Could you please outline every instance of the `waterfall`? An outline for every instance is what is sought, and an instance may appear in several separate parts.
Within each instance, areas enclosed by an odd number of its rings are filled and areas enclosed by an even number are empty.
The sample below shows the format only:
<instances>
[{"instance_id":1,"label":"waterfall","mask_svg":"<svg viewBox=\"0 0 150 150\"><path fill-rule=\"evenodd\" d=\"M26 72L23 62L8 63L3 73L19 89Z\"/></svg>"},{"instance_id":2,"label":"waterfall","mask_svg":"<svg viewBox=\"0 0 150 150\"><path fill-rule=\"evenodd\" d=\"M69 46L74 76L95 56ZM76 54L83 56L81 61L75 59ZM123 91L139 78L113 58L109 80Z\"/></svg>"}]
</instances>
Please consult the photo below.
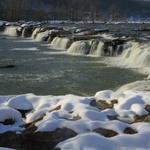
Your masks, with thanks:
<instances>
[{"instance_id":1,"label":"waterfall","mask_svg":"<svg viewBox=\"0 0 150 150\"><path fill-rule=\"evenodd\" d=\"M56 37L55 37L51 43L52 47L55 48L65 49L69 48L70 44L71 44L71 40L70 39L65 37L66 38Z\"/></svg>"},{"instance_id":2,"label":"waterfall","mask_svg":"<svg viewBox=\"0 0 150 150\"><path fill-rule=\"evenodd\" d=\"M122 55L122 57L126 64L137 67L150 67L150 41L149 43L141 44L136 42L132 42L131 44L132 46L126 49Z\"/></svg>"},{"instance_id":3,"label":"waterfall","mask_svg":"<svg viewBox=\"0 0 150 150\"><path fill-rule=\"evenodd\" d=\"M93 55L98 56L104 56L103 47L104 43L101 41L99 41L96 48L92 53Z\"/></svg>"},{"instance_id":4,"label":"waterfall","mask_svg":"<svg viewBox=\"0 0 150 150\"><path fill-rule=\"evenodd\" d=\"M96 52L99 42L98 40L91 40L91 44L90 55L96 55Z\"/></svg>"},{"instance_id":5,"label":"waterfall","mask_svg":"<svg viewBox=\"0 0 150 150\"><path fill-rule=\"evenodd\" d=\"M4 31L5 36L6 35L13 36L18 36L18 31L17 30L18 26L7 26Z\"/></svg>"},{"instance_id":6,"label":"waterfall","mask_svg":"<svg viewBox=\"0 0 150 150\"><path fill-rule=\"evenodd\" d=\"M83 41L77 41L73 42L73 43L67 51L68 53L73 54L82 54L80 55L89 54L90 53L91 45L91 41L87 41L81 40Z\"/></svg>"},{"instance_id":7,"label":"waterfall","mask_svg":"<svg viewBox=\"0 0 150 150\"><path fill-rule=\"evenodd\" d=\"M38 28L35 29L32 34L32 38L35 39L37 35L40 30L39 26Z\"/></svg>"},{"instance_id":8,"label":"waterfall","mask_svg":"<svg viewBox=\"0 0 150 150\"><path fill-rule=\"evenodd\" d=\"M35 36L36 41L46 41L47 37L48 38L50 31L48 30L44 32L37 33L36 38Z\"/></svg>"}]
</instances>

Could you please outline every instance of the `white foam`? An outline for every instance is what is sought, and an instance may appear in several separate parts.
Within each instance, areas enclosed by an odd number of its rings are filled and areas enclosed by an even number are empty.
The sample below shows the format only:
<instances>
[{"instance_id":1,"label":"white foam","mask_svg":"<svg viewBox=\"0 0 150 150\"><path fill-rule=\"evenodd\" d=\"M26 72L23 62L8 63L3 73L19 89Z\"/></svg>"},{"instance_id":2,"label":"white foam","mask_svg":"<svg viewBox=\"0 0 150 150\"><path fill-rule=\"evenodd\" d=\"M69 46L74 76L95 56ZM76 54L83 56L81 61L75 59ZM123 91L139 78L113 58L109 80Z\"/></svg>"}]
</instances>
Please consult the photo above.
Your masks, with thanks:
<instances>
[{"instance_id":1,"label":"white foam","mask_svg":"<svg viewBox=\"0 0 150 150\"><path fill-rule=\"evenodd\" d=\"M44 39L44 38L48 37L48 36L50 32L51 31L46 30L48 31L37 33L37 34L35 38L36 41L43 41Z\"/></svg>"},{"instance_id":2,"label":"white foam","mask_svg":"<svg viewBox=\"0 0 150 150\"><path fill-rule=\"evenodd\" d=\"M40 28L36 28L33 32L31 37L33 38L31 39L35 39L37 35L40 30Z\"/></svg>"},{"instance_id":3,"label":"white foam","mask_svg":"<svg viewBox=\"0 0 150 150\"><path fill-rule=\"evenodd\" d=\"M18 26L7 26L6 29L5 29L3 34L11 36L17 36L17 30Z\"/></svg>"},{"instance_id":4,"label":"white foam","mask_svg":"<svg viewBox=\"0 0 150 150\"><path fill-rule=\"evenodd\" d=\"M66 49L70 46L71 40L70 42L69 38L64 37L66 38L55 37L51 43L52 48Z\"/></svg>"},{"instance_id":5,"label":"white foam","mask_svg":"<svg viewBox=\"0 0 150 150\"><path fill-rule=\"evenodd\" d=\"M40 50L36 47L32 47L30 48L14 48L10 50L12 51L38 51Z\"/></svg>"},{"instance_id":6,"label":"white foam","mask_svg":"<svg viewBox=\"0 0 150 150\"><path fill-rule=\"evenodd\" d=\"M86 41L82 40L84 41L77 41L73 42L69 49L66 51L70 54L76 54L77 56L77 54L81 55L88 54L90 51L91 47L90 43L91 45L91 41Z\"/></svg>"},{"instance_id":7,"label":"white foam","mask_svg":"<svg viewBox=\"0 0 150 150\"><path fill-rule=\"evenodd\" d=\"M150 75L150 50L149 46L150 48L150 43L141 44L136 42L128 42L126 46L127 49L124 49L124 51L120 57L112 58L105 61L108 62L113 65L116 66L118 66L126 68L131 68L143 74L147 74Z\"/></svg>"}]
</instances>

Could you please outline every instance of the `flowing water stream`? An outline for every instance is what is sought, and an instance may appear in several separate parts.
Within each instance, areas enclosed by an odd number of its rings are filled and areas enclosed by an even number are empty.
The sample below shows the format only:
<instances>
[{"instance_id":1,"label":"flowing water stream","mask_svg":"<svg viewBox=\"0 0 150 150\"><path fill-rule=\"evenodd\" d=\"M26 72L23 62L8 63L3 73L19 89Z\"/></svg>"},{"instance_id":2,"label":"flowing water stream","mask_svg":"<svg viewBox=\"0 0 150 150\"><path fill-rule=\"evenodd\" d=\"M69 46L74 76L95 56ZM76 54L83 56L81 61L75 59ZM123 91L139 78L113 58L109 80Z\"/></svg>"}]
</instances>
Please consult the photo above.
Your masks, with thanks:
<instances>
[{"instance_id":1,"label":"flowing water stream","mask_svg":"<svg viewBox=\"0 0 150 150\"><path fill-rule=\"evenodd\" d=\"M103 63L104 57L97 57L77 56L67 55L64 51L60 50L55 50L51 48L47 43L37 42L27 39L11 37L1 35L0 39L0 95L13 95L27 93L33 93L39 95L54 95L69 94L88 95L92 95L96 92L100 90L111 89L115 89L120 86L127 83L138 80L143 79L145 76L137 73L131 70L108 66ZM6 66L8 65L15 65L15 67L9 68L5 68L1 67L2 66Z\"/></svg>"}]
</instances>

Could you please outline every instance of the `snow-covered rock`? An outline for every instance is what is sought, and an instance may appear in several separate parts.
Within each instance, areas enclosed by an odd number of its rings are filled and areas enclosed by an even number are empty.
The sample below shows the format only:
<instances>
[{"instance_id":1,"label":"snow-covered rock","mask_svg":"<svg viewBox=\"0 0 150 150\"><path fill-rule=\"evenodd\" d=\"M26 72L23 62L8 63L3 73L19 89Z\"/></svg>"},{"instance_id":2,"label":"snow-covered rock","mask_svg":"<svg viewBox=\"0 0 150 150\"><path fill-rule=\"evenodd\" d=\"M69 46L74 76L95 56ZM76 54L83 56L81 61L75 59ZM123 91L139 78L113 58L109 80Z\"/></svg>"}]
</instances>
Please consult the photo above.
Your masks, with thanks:
<instances>
[{"instance_id":1,"label":"snow-covered rock","mask_svg":"<svg viewBox=\"0 0 150 150\"><path fill-rule=\"evenodd\" d=\"M111 95L112 97L113 91L109 90L104 90L106 91L101 91L96 93L95 96L96 100L112 100Z\"/></svg>"},{"instance_id":2,"label":"snow-covered rock","mask_svg":"<svg viewBox=\"0 0 150 150\"><path fill-rule=\"evenodd\" d=\"M14 97L9 100L7 105L10 107L11 107L18 110L32 110L33 109L33 105L32 104L28 99L26 95L22 95Z\"/></svg>"},{"instance_id":3,"label":"snow-covered rock","mask_svg":"<svg viewBox=\"0 0 150 150\"><path fill-rule=\"evenodd\" d=\"M119 150L119 146L112 141L106 138L105 138L102 136L95 133L89 133L85 134L79 135L71 139L65 141L58 144L57 147L61 148L61 150L83 150L81 149L90 150Z\"/></svg>"},{"instance_id":4,"label":"snow-covered rock","mask_svg":"<svg viewBox=\"0 0 150 150\"><path fill-rule=\"evenodd\" d=\"M148 113L145 109L145 105L141 104L136 104L136 103L132 105L131 108L132 111L135 112L136 115L143 116L148 114Z\"/></svg>"},{"instance_id":5,"label":"snow-covered rock","mask_svg":"<svg viewBox=\"0 0 150 150\"><path fill-rule=\"evenodd\" d=\"M23 130L33 132L39 136L38 133L42 133L42 134L46 133L54 135L56 131L59 138L60 134L62 137L62 133L66 128L70 132L76 134L70 134L73 136L67 136L68 141L62 141L56 146L61 148L61 150L79 150L83 149L90 150L107 150L111 149L117 150L134 149L147 150L147 147L150 147L148 139L145 139L146 136L149 137L150 131L149 122L150 118L148 107L150 104L150 92L130 90L121 92L114 92L110 90L97 92L95 97L83 97L74 95L54 96L36 96L32 94L28 94L15 96L0 96L0 134L4 133L8 131L19 132L20 134ZM112 105L112 101L115 101L111 107L107 106L103 109L100 109L97 105L91 104L93 101L101 103L101 102L105 102ZM20 109L25 110L33 110L27 113L23 120L19 111ZM3 123L6 119L10 119L14 120L14 124L10 124L8 125ZM141 122L135 123L139 121L137 117L141 118ZM19 126L27 123L27 126ZM33 131L29 129L33 127ZM61 131L61 134L58 133Z\"/></svg>"},{"instance_id":6,"label":"snow-covered rock","mask_svg":"<svg viewBox=\"0 0 150 150\"><path fill-rule=\"evenodd\" d=\"M0 122L3 122L9 119L11 119L16 122L18 122L22 120L22 118L20 112L19 112L16 110L12 108L6 107L0 107Z\"/></svg>"}]
</instances>

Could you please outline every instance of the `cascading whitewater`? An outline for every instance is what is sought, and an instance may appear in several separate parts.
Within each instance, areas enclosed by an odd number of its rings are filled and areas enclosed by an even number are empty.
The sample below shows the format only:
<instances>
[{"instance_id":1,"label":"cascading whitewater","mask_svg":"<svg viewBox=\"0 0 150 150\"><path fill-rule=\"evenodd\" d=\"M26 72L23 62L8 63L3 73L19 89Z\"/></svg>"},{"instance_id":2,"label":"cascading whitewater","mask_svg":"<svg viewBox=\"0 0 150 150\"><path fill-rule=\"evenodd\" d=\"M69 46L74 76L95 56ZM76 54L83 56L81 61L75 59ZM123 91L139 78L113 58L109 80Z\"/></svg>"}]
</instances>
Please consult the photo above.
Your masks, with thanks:
<instances>
[{"instance_id":1,"label":"cascading whitewater","mask_svg":"<svg viewBox=\"0 0 150 150\"><path fill-rule=\"evenodd\" d=\"M17 26L7 26L4 31L5 36L6 35L13 36L18 36L17 32L17 28L18 29L20 28Z\"/></svg>"},{"instance_id":2,"label":"cascading whitewater","mask_svg":"<svg viewBox=\"0 0 150 150\"><path fill-rule=\"evenodd\" d=\"M67 51L68 53L73 54L81 54L79 55L89 54L90 53L91 45L91 40L86 41L84 40L80 41L77 41L73 42L69 49Z\"/></svg>"},{"instance_id":3,"label":"cascading whitewater","mask_svg":"<svg viewBox=\"0 0 150 150\"><path fill-rule=\"evenodd\" d=\"M47 31L38 33L37 34L35 38L36 41L45 41L46 39L47 38L48 38L50 31L48 29Z\"/></svg>"},{"instance_id":4,"label":"cascading whitewater","mask_svg":"<svg viewBox=\"0 0 150 150\"><path fill-rule=\"evenodd\" d=\"M101 41L100 40L97 44L97 48L96 46L92 51L91 49L91 54L97 56L103 56L104 55L103 48L104 43ZM92 45L92 47L93 47L93 46Z\"/></svg>"},{"instance_id":5,"label":"cascading whitewater","mask_svg":"<svg viewBox=\"0 0 150 150\"><path fill-rule=\"evenodd\" d=\"M123 60L125 60L125 64L126 62L128 66L129 65L137 67L150 67L150 43L141 44L136 42L133 42L131 43L132 45L130 48L126 49L122 55Z\"/></svg>"},{"instance_id":6,"label":"cascading whitewater","mask_svg":"<svg viewBox=\"0 0 150 150\"><path fill-rule=\"evenodd\" d=\"M40 30L39 26L38 28L35 29L32 34L32 38L35 39L37 35Z\"/></svg>"},{"instance_id":7,"label":"cascading whitewater","mask_svg":"<svg viewBox=\"0 0 150 150\"><path fill-rule=\"evenodd\" d=\"M65 49L69 48L70 44L71 44L71 40L70 39L65 37L66 38L55 37L51 43L52 47L55 48Z\"/></svg>"},{"instance_id":8,"label":"cascading whitewater","mask_svg":"<svg viewBox=\"0 0 150 150\"><path fill-rule=\"evenodd\" d=\"M22 35L20 36L25 37L25 32L26 28L23 28L22 33Z\"/></svg>"}]
</instances>

